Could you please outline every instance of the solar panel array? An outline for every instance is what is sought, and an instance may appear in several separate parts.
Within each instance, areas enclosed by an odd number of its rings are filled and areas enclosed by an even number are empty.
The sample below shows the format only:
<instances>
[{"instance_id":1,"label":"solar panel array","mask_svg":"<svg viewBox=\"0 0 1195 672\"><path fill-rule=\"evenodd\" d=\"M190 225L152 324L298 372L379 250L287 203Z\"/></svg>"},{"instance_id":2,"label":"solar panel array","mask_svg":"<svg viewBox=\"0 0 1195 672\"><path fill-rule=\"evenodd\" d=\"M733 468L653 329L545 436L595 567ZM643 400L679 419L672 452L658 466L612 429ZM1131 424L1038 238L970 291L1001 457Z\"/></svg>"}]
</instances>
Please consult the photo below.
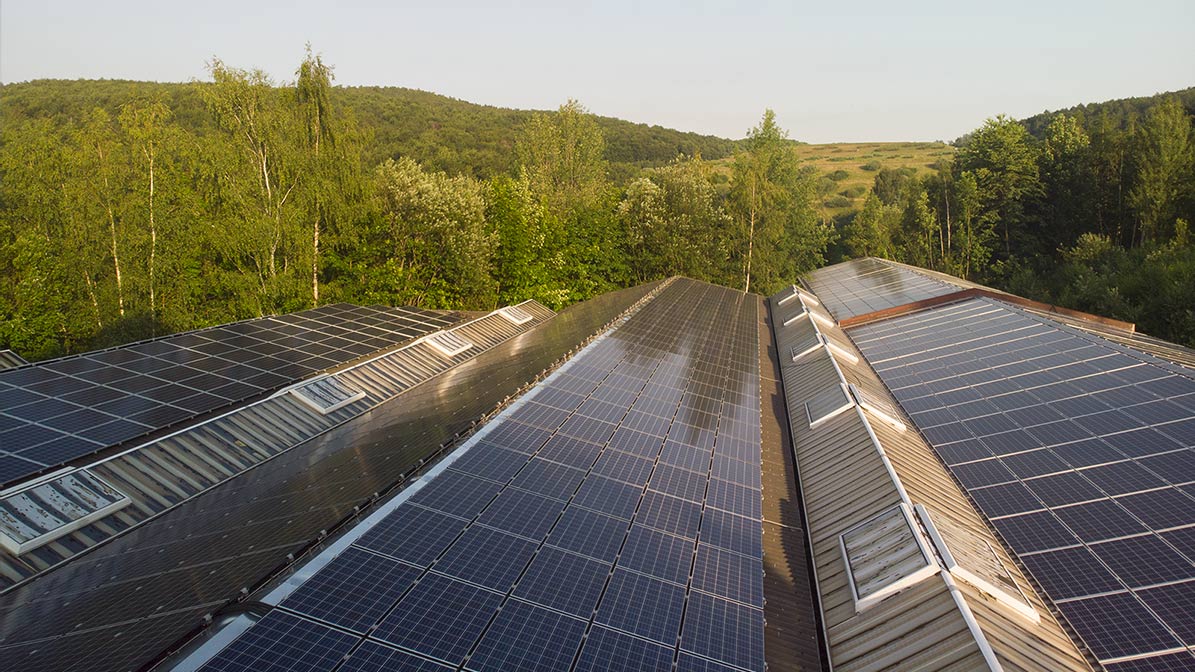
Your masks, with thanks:
<instances>
[{"instance_id":1,"label":"solar panel array","mask_svg":"<svg viewBox=\"0 0 1195 672\"><path fill-rule=\"evenodd\" d=\"M315 372L332 367L460 321L456 316L410 308L383 308L336 304L292 314L246 321L0 372L0 485L234 403L238 403L289 384Z\"/></svg>"},{"instance_id":2,"label":"solar panel array","mask_svg":"<svg viewBox=\"0 0 1195 672\"><path fill-rule=\"evenodd\" d=\"M756 302L740 293L690 281L677 281L606 338L596 341L495 422L470 448L282 600L280 606L206 663L205 670L310 669L335 669L604 670L678 669L763 670L762 526L760 514L760 407Z\"/></svg>"},{"instance_id":3,"label":"solar panel array","mask_svg":"<svg viewBox=\"0 0 1195 672\"><path fill-rule=\"evenodd\" d=\"M1112 671L1195 669L1195 499L1195 373L987 299L975 299L853 329L852 337L945 463L1097 657Z\"/></svg>"},{"instance_id":4,"label":"solar panel array","mask_svg":"<svg viewBox=\"0 0 1195 672\"><path fill-rule=\"evenodd\" d=\"M903 267L872 258L864 258L813 271L806 278L817 297L836 319L840 320L960 291L962 288Z\"/></svg>"}]
</instances>

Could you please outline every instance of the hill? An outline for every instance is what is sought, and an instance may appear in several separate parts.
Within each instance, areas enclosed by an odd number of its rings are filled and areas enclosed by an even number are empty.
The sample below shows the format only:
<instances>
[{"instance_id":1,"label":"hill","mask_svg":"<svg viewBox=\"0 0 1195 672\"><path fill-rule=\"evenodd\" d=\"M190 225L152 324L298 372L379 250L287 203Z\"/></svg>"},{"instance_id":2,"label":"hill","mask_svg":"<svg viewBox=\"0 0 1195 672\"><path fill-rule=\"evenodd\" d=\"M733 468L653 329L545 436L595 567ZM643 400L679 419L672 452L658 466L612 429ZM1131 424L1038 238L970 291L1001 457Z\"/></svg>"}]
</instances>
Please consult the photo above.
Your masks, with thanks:
<instances>
[{"instance_id":1,"label":"hill","mask_svg":"<svg viewBox=\"0 0 1195 672\"><path fill-rule=\"evenodd\" d=\"M366 159L371 165L387 158L410 157L429 168L484 178L513 170L513 145L518 131L534 112L481 105L418 90L395 87L335 87L336 102L353 110L362 128L370 134ZM113 112L126 102L138 98L157 98L168 104L181 124L203 134L212 128L212 121L202 101L199 88L204 83L164 83L117 80L40 80L0 86L0 120L7 122L24 117L75 117L97 106ZM621 181L643 167L663 165L680 153L718 159L732 155L737 141L606 117L597 117L607 143L606 158L616 181Z\"/></svg>"},{"instance_id":2,"label":"hill","mask_svg":"<svg viewBox=\"0 0 1195 672\"><path fill-rule=\"evenodd\" d=\"M1107 115L1109 121L1114 128L1126 130L1132 120L1139 119L1145 111L1165 98L1173 96L1177 98L1189 114L1195 114L1195 87L1169 92L1162 92L1151 96L1135 97L1078 105L1069 108L1053 111L1045 111L1025 119L1021 122L1034 137L1042 139L1052 118L1059 113L1079 117L1088 126L1103 115Z\"/></svg>"}]
</instances>

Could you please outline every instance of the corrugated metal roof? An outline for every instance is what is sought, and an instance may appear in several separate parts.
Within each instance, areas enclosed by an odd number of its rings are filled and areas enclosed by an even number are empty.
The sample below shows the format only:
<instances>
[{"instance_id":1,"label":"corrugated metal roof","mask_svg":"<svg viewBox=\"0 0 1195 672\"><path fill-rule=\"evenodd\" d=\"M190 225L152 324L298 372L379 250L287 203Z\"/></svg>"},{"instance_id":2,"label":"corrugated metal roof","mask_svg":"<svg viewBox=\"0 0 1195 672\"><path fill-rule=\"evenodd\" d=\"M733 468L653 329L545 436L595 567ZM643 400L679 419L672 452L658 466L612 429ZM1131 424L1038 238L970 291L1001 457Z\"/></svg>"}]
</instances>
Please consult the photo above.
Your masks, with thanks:
<instances>
[{"instance_id":1,"label":"corrugated metal roof","mask_svg":"<svg viewBox=\"0 0 1195 672\"><path fill-rule=\"evenodd\" d=\"M812 320L826 346L794 362L782 360L782 372L814 556L819 594L834 669L972 669L1003 666L1013 669L1091 669L984 522L919 435L886 422L891 414L907 425L887 389L859 355L846 333L822 320ZM898 511L901 504L919 504L953 531L990 544L1016 584L1042 616L1038 624L1006 607L990 607L982 592L943 573L915 582L865 611L857 611L841 551L840 534L885 512ZM867 411L860 405L812 429L801 419L801 405L828 387L845 383L856 386L869 402ZM783 352L805 334L779 326L801 311L828 317L824 306L836 300L818 296L821 305L799 298L780 303L795 292L791 289L771 298L778 348ZM923 543L929 538L920 522L914 532ZM967 556L967 548L958 548L955 555Z\"/></svg>"}]
</instances>

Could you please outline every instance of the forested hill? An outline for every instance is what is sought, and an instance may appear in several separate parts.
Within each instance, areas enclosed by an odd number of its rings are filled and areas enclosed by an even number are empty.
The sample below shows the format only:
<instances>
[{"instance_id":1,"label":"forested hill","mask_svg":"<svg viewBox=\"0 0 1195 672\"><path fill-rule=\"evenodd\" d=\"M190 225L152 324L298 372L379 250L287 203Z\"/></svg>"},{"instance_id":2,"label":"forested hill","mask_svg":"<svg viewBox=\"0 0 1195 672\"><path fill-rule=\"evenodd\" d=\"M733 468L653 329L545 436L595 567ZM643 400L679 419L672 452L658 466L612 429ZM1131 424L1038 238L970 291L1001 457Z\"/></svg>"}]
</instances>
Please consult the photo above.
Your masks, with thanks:
<instances>
[{"instance_id":1,"label":"forested hill","mask_svg":"<svg viewBox=\"0 0 1195 672\"><path fill-rule=\"evenodd\" d=\"M365 162L372 167L388 158L410 157L426 168L485 179L514 171L516 161L513 149L517 134L535 112L480 105L424 91L395 87L333 87L333 102L342 109L351 109L371 140L365 144ZM0 120L60 116L76 119L97 106L115 116L121 105L138 98L166 102L178 124L201 135L215 130L215 120L203 102L199 83L163 83L120 80L41 80L0 86ZM620 184L635 174L638 168L664 165L680 154L715 159L731 156L737 141L606 117L594 117L604 136L611 177Z\"/></svg>"},{"instance_id":2,"label":"forested hill","mask_svg":"<svg viewBox=\"0 0 1195 672\"><path fill-rule=\"evenodd\" d=\"M1118 130L1127 130L1131 121L1140 120L1150 108L1168 98L1175 98L1185 109L1188 115L1195 115L1195 86L1168 93L1160 93L1150 96L1135 97L1083 104L1057 111L1044 111L1021 121L1032 136L1040 140L1045 139L1050 122L1059 114L1077 118L1086 125L1095 124L1102 117L1106 117L1109 126Z\"/></svg>"}]
</instances>

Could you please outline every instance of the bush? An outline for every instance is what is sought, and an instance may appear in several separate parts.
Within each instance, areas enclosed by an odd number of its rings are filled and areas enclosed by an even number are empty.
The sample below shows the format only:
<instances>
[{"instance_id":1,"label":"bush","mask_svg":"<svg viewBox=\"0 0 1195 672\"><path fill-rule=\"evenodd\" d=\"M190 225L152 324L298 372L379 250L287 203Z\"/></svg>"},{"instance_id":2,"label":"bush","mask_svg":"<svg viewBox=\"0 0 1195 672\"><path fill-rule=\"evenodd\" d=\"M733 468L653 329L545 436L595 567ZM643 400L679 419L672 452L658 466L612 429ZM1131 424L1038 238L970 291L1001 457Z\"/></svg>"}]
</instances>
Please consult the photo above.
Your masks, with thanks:
<instances>
[{"instance_id":1,"label":"bush","mask_svg":"<svg viewBox=\"0 0 1195 672\"><path fill-rule=\"evenodd\" d=\"M865 185L853 185L839 193L848 198L856 198L865 195L869 188Z\"/></svg>"},{"instance_id":2,"label":"bush","mask_svg":"<svg viewBox=\"0 0 1195 672\"><path fill-rule=\"evenodd\" d=\"M825 200L825 206L833 208L839 208L850 207L853 203L852 199L846 197L841 195L837 195Z\"/></svg>"},{"instance_id":3,"label":"bush","mask_svg":"<svg viewBox=\"0 0 1195 672\"><path fill-rule=\"evenodd\" d=\"M845 170L839 169L832 172L829 176L830 179L837 182L847 179L849 177L849 173Z\"/></svg>"},{"instance_id":4,"label":"bush","mask_svg":"<svg viewBox=\"0 0 1195 672\"><path fill-rule=\"evenodd\" d=\"M872 160L874 161L869 161L861 166L862 169L866 171L877 171L882 168L882 164L878 161Z\"/></svg>"}]
</instances>

